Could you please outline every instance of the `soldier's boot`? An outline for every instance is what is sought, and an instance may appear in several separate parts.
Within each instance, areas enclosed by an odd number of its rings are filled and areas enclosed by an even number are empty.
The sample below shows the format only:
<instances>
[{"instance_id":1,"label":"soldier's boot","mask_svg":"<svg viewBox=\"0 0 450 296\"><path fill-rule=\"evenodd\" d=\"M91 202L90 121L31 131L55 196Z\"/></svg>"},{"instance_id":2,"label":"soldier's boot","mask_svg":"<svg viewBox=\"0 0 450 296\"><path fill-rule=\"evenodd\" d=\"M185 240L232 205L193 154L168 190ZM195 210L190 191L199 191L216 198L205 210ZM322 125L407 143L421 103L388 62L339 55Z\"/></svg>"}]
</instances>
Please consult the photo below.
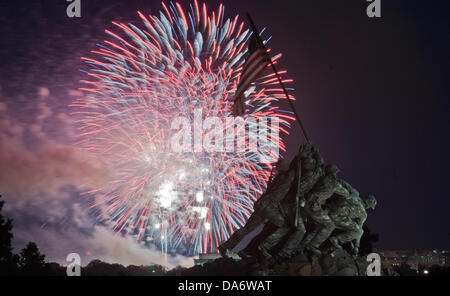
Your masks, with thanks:
<instances>
[{"instance_id":1,"label":"soldier's boot","mask_svg":"<svg viewBox=\"0 0 450 296\"><path fill-rule=\"evenodd\" d=\"M272 233L257 247L258 251L258 255L259 259L270 264L274 262L272 255L268 252L276 245L277 245L290 230L290 228L288 227L279 227Z\"/></svg>"},{"instance_id":2,"label":"soldier's boot","mask_svg":"<svg viewBox=\"0 0 450 296\"><path fill-rule=\"evenodd\" d=\"M309 251L311 253L312 257L316 256L320 256L322 254L320 250L316 247L310 244L308 244L305 246L305 250Z\"/></svg>"},{"instance_id":3,"label":"soldier's boot","mask_svg":"<svg viewBox=\"0 0 450 296\"><path fill-rule=\"evenodd\" d=\"M337 238L333 236L334 237L330 237L329 240L330 244L331 243L334 248L338 249L342 249L342 247L339 243L339 242L338 238Z\"/></svg>"},{"instance_id":4,"label":"soldier's boot","mask_svg":"<svg viewBox=\"0 0 450 296\"><path fill-rule=\"evenodd\" d=\"M279 227L272 233L262 242L260 246L264 249L266 250L270 250L281 241L290 230L290 228L288 227Z\"/></svg>"},{"instance_id":5,"label":"soldier's boot","mask_svg":"<svg viewBox=\"0 0 450 296\"><path fill-rule=\"evenodd\" d=\"M318 249L319 249L323 242L327 240L328 239L335 228L334 223L329 220L325 220L324 218L323 223L319 229L317 230L317 234L310 240L309 245Z\"/></svg>"},{"instance_id":6,"label":"soldier's boot","mask_svg":"<svg viewBox=\"0 0 450 296\"><path fill-rule=\"evenodd\" d=\"M225 245L226 244L222 244L218 246L218 248L219 252L222 257L227 258L228 256L226 254L227 249Z\"/></svg>"},{"instance_id":7,"label":"soldier's boot","mask_svg":"<svg viewBox=\"0 0 450 296\"><path fill-rule=\"evenodd\" d=\"M359 228L355 228L355 229L346 230L346 231L336 236L336 237L341 244L350 243L352 251L353 256L357 256L359 252L359 248L353 244L353 241L356 241L358 246L360 238L363 234L363 230Z\"/></svg>"},{"instance_id":8,"label":"soldier's boot","mask_svg":"<svg viewBox=\"0 0 450 296\"><path fill-rule=\"evenodd\" d=\"M272 257L269 253L267 249L263 246L258 246L259 255L262 259L267 260L271 259Z\"/></svg>"},{"instance_id":9,"label":"soldier's boot","mask_svg":"<svg viewBox=\"0 0 450 296\"><path fill-rule=\"evenodd\" d=\"M282 251L279 252L279 253L274 256L273 257L275 262L281 263L281 262L285 261L291 257L289 255Z\"/></svg>"},{"instance_id":10,"label":"soldier's boot","mask_svg":"<svg viewBox=\"0 0 450 296\"><path fill-rule=\"evenodd\" d=\"M244 249L240 251L239 250L238 254L241 259L245 259L251 257L251 255L245 250L247 249Z\"/></svg>"},{"instance_id":11,"label":"soldier's boot","mask_svg":"<svg viewBox=\"0 0 450 296\"><path fill-rule=\"evenodd\" d=\"M301 243L305 235L306 231L306 230L304 225L302 221L297 227L295 231L291 234L281 250L280 250L279 254L281 257L288 258L294 256L294 255L302 252L304 247Z\"/></svg>"},{"instance_id":12,"label":"soldier's boot","mask_svg":"<svg viewBox=\"0 0 450 296\"><path fill-rule=\"evenodd\" d=\"M305 248L316 235L318 231L317 227L316 229L315 229L307 234L306 237L304 237L300 243L300 248L303 249Z\"/></svg>"}]
</instances>

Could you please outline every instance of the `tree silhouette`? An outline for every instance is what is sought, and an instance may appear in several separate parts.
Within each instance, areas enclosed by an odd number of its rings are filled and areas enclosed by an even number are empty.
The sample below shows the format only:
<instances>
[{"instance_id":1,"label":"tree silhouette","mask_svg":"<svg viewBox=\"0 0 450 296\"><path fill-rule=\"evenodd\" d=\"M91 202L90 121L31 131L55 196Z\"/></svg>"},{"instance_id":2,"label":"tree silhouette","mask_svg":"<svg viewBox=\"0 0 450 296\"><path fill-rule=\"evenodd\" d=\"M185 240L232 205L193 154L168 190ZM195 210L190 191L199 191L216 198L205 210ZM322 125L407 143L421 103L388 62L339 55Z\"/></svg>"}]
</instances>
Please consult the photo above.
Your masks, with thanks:
<instances>
[{"instance_id":1,"label":"tree silhouette","mask_svg":"<svg viewBox=\"0 0 450 296\"><path fill-rule=\"evenodd\" d=\"M45 259L45 255L40 254L39 250L37 246L34 242L29 242L25 248L22 251L20 255L19 265L22 274L27 275L41 275L45 273L46 269L46 264L44 260Z\"/></svg>"},{"instance_id":2,"label":"tree silhouette","mask_svg":"<svg viewBox=\"0 0 450 296\"><path fill-rule=\"evenodd\" d=\"M125 275L125 267L119 264L110 264L97 259L96 260L92 260L86 267L82 269L82 275L89 276L120 276Z\"/></svg>"},{"instance_id":3,"label":"tree silhouette","mask_svg":"<svg viewBox=\"0 0 450 296\"><path fill-rule=\"evenodd\" d=\"M15 274L17 270L18 256L13 254L12 251L11 241L13 237L12 230L13 226L12 225L12 219L5 219L1 214L4 203L4 201L0 200L0 275L6 275Z\"/></svg>"},{"instance_id":4,"label":"tree silhouette","mask_svg":"<svg viewBox=\"0 0 450 296\"><path fill-rule=\"evenodd\" d=\"M13 227L12 220L6 218L2 215L2 211L4 203L0 196L0 275L39 275L62 276L66 276L66 268L54 262L50 263L44 262L45 255L41 254L37 245L33 242L29 242L21 251L20 256L12 252L13 249L11 244L13 237L12 231ZM141 266L137 266L131 265L126 267L119 264L112 264L93 259L87 266L82 268L82 275L90 276L94 275L117 276L153 276L164 275L165 271L163 267L159 265Z\"/></svg>"}]
</instances>

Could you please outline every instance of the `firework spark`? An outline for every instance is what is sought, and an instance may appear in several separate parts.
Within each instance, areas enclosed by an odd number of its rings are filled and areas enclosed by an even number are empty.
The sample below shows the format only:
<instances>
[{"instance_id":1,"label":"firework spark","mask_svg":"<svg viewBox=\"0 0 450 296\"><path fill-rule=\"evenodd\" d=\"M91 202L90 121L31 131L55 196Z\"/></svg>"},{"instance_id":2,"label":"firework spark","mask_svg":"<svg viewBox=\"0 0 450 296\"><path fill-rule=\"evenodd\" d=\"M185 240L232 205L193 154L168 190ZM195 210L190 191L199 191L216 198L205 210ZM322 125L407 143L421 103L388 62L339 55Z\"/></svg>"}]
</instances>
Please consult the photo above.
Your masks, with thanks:
<instances>
[{"instance_id":1,"label":"firework spark","mask_svg":"<svg viewBox=\"0 0 450 296\"><path fill-rule=\"evenodd\" d=\"M112 23L119 28L118 32L106 31L112 41L107 40L89 57L83 58L91 67L83 90L87 95L72 104L80 131L79 145L112 167L114 178L107 186L89 192L97 194L92 207L99 209L102 217L113 221L115 231L128 235L135 235L137 240L156 244L166 251L190 255L214 251L218 243L229 237L234 230L242 226L252 212L253 204L265 189L272 170L272 163L261 162L261 156L267 155L270 147L277 146L284 152L284 144L279 137L268 137L260 141L256 151L213 151L197 150L185 152L172 152L171 140L175 132L170 126L176 118L185 117L191 122L195 122L195 110L201 110L202 116L224 119L223 131L230 127L225 118L231 116L233 99L247 52L246 42L251 34L237 16L232 19L225 19L223 4L213 11L195 1L186 14L179 3L163 4L159 17L138 12L144 26L140 28L132 24ZM286 134L293 119L290 113L276 107L273 103L285 98L273 74L267 74L256 81L247 93L247 117L258 119L270 117L279 119L280 134ZM245 140L251 139L257 131L249 127L245 134ZM273 56L275 63L282 55ZM223 140L229 141L230 137L226 133ZM274 127L266 123L268 130ZM234 146L238 140L230 140ZM285 76L286 70L279 73Z\"/></svg>"}]
</instances>

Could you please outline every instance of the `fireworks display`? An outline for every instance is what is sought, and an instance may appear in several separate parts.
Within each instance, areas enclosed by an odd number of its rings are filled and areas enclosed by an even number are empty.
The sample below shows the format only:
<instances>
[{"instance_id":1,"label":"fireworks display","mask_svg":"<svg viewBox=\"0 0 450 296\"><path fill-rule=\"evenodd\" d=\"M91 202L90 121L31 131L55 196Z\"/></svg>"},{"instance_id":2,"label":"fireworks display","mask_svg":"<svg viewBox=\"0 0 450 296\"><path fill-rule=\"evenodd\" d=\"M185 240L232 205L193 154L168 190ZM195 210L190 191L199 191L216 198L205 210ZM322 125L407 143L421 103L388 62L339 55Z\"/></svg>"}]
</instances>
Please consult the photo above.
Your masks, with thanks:
<instances>
[{"instance_id":1,"label":"fireworks display","mask_svg":"<svg viewBox=\"0 0 450 296\"><path fill-rule=\"evenodd\" d=\"M273 162L262 162L261 157L271 153L276 145L284 152L282 136L287 133L293 118L289 112L282 110L274 103L285 98L273 73L264 73L247 92L246 118L254 118L259 125L257 130L248 124L245 129L245 141L250 141L261 128L261 121L269 131L275 127L260 118L279 118L279 136L258 138L257 150L195 149L175 152L171 144L179 129L172 129L177 118L183 118L192 124L192 137L188 135L187 140L194 138L196 130L201 129L205 140L207 136L206 124L198 126L195 117L200 113L201 118L219 118L224 125L215 124L215 131L223 134L223 139L215 137L213 142L226 141L234 146L240 141L233 138L226 132L231 125L225 119L231 117L233 100L247 52L247 41L251 34L239 16L226 20L223 5L212 11L195 0L185 12L179 3L163 4L159 17L138 12L143 24L140 29L137 25L113 22L118 32L106 31L110 37L87 57L83 58L90 66L89 78L83 81L85 96L72 104L79 129L79 145L87 151L110 166L113 180L104 187L87 192L87 196L96 196L91 206L100 212L99 217L113 222L113 230L122 234L135 236L138 241L159 246L165 252L192 255L214 251L219 243L229 237L234 230L244 225L253 210L253 204L265 189L272 170ZM277 61L282 55L275 55L273 61ZM279 71L284 76L287 71Z\"/></svg>"}]
</instances>

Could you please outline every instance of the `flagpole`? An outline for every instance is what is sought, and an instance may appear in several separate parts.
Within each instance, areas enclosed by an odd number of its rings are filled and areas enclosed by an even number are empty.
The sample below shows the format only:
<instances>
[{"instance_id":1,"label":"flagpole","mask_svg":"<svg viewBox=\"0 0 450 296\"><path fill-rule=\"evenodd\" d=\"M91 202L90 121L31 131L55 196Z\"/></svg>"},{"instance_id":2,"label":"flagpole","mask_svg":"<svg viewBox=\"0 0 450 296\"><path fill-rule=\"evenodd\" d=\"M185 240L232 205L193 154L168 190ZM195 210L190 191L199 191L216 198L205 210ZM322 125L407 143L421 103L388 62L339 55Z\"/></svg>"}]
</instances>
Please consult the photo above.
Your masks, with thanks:
<instances>
[{"instance_id":1,"label":"flagpole","mask_svg":"<svg viewBox=\"0 0 450 296\"><path fill-rule=\"evenodd\" d=\"M287 98L291 108L293 111L297 121L304 136L307 142L310 143L310 140L303 125L301 120L289 95L276 68L269 54L266 52L268 56L270 63L271 66L286 97ZM249 13L247 13L247 17L249 21L251 28L256 39L259 44L259 46L264 46L263 48L266 48L265 47L263 42L255 25Z\"/></svg>"}]
</instances>

